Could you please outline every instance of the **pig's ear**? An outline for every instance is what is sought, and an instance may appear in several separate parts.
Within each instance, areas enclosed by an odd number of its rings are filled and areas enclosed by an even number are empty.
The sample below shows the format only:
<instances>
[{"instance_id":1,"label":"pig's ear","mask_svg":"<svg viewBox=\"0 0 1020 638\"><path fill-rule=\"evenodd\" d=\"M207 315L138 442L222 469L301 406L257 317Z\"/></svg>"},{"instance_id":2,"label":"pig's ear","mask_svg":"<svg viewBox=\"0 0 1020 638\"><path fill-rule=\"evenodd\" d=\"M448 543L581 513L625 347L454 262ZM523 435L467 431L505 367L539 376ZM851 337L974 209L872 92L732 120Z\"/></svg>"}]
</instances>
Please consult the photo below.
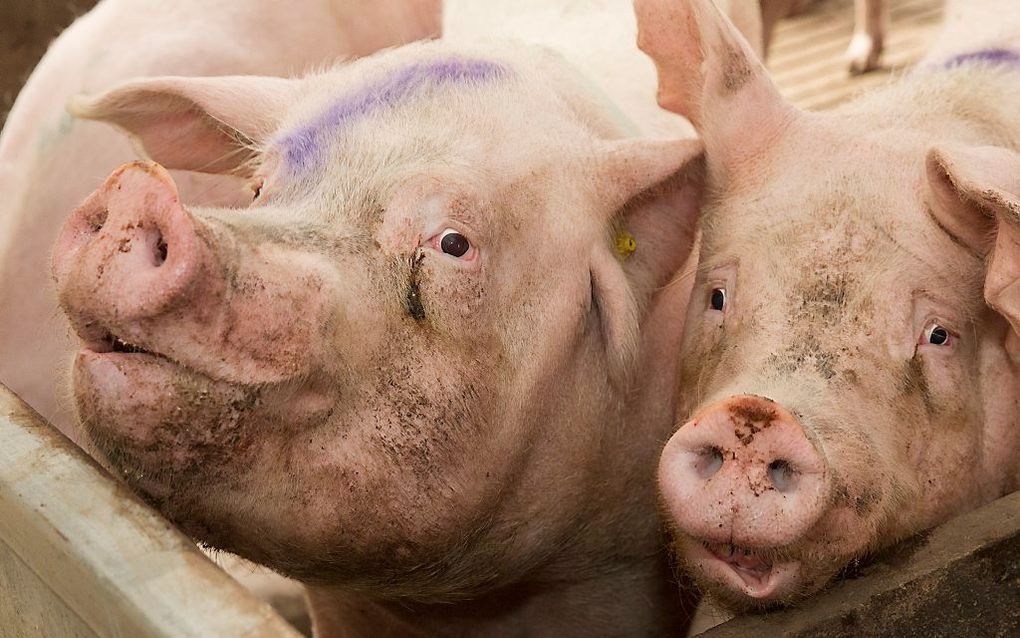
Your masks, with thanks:
<instances>
[{"instance_id":1,"label":"pig's ear","mask_svg":"<svg viewBox=\"0 0 1020 638\"><path fill-rule=\"evenodd\" d=\"M984 289L986 301L1009 320L1015 332L1020 333L1020 155L1010 150L998 147L939 147L929 151L926 162L929 206L933 218L951 237L979 256L986 257L990 252Z\"/></svg>"},{"instance_id":2,"label":"pig's ear","mask_svg":"<svg viewBox=\"0 0 1020 638\"><path fill-rule=\"evenodd\" d=\"M713 163L738 164L761 149L775 133L797 113L795 108L783 100L756 53L727 17L709 0L635 0L638 25L638 45L655 63L658 73L658 101L663 108L680 114L690 120L705 141L708 157Z\"/></svg>"},{"instance_id":3,"label":"pig's ear","mask_svg":"<svg viewBox=\"0 0 1020 638\"><path fill-rule=\"evenodd\" d=\"M608 347L611 369L617 379L625 378L637 353L639 326L653 294L673 280L691 253L695 241L703 175L703 146L699 140L631 140L603 142L596 153L595 166L597 208L601 209L607 230L606 237L594 247L591 266L594 298Z\"/></svg>"},{"instance_id":4,"label":"pig's ear","mask_svg":"<svg viewBox=\"0 0 1020 638\"><path fill-rule=\"evenodd\" d=\"M107 122L128 132L143 154L169 168L214 173L248 174L248 162L255 156L254 147L275 130L285 109L295 97L299 81L250 75L212 78L189 78L167 77L130 81L100 95L73 97L67 108L73 116Z\"/></svg>"}]
</instances>

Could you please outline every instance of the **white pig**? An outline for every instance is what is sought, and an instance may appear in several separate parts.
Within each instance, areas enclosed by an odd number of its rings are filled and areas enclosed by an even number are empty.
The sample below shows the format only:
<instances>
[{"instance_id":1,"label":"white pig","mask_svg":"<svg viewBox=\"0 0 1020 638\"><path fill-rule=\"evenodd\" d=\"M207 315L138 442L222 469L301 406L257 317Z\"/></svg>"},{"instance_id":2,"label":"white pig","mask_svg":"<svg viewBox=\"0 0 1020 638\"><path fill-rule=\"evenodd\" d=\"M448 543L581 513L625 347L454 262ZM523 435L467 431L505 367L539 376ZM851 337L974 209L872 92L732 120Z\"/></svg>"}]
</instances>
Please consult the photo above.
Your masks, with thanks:
<instances>
[{"instance_id":1,"label":"white pig","mask_svg":"<svg viewBox=\"0 0 1020 638\"><path fill-rule=\"evenodd\" d=\"M640 44L658 64L661 104L690 118L706 143L707 177L701 253L681 351L679 427L661 454L658 477L667 521L675 533L677 556L704 587L738 610L789 603L822 588L840 569L873 551L1017 489L1020 440L1017 333L1020 299L1017 290L1020 197L1020 14L1009 0L950 2L946 35L911 75L831 112L805 113L785 102L737 32L708 0L638 0Z\"/></svg>"},{"instance_id":2,"label":"white pig","mask_svg":"<svg viewBox=\"0 0 1020 638\"><path fill-rule=\"evenodd\" d=\"M100 91L120 81L148 75L289 74L437 34L440 28L440 0L300 0L283 6L270 0L173 0L104 0L57 38L22 90L0 135L0 273L0 381L8 385L45 417L76 438L63 380L72 346L65 320L59 315L48 269L49 250L68 211L97 186L112 169L137 156L126 139L108 126L72 119L64 110L69 98L78 93ZM186 201L240 205L247 199L237 178L183 173L176 175Z\"/></svg>"}]
</instances>

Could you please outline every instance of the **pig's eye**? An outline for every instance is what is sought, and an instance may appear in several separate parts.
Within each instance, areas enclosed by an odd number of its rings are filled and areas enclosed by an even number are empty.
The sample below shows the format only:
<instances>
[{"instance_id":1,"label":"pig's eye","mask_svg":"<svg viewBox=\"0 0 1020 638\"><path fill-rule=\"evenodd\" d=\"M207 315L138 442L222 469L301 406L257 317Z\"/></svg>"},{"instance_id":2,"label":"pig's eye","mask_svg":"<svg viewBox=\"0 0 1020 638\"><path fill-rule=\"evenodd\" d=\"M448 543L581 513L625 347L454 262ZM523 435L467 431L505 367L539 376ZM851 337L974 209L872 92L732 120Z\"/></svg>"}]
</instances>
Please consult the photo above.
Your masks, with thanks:
<instances>
[{"instance_id":1,"label":"pig's eye","mask_svg":"<svg viewBox=\"0 0 1020 638\"><path fill-rule=\"evenodd\" d=\"M442 252L458 258L464 257L471 249L471 244L465 236L456 231L451 229L446 229L440 236L439 245Z\"/></svg>"},{"instance_id":2,"label":"pig's eye","mask_svg":"<svg viewBox=\"0 0 1020 638\"><path fill-rule=\"evenodd\" d=\"M937 346L949 346L953 342L954 336L952 332L942 325L933 322L926 327L922 335L921 340L921 344L929 344Z\"/></svg>"},{"instance_id":3,"label":"pig's eye","mask_svg":"<svg viewBox=\"0 0 1020 638\"><path fill-rule=\"evenodd\" d=\"M709 307L714 310L722 312L725 309L727 297L726 290L723 288L713 288L709 296Z\"/></svg>"}]
</instances>

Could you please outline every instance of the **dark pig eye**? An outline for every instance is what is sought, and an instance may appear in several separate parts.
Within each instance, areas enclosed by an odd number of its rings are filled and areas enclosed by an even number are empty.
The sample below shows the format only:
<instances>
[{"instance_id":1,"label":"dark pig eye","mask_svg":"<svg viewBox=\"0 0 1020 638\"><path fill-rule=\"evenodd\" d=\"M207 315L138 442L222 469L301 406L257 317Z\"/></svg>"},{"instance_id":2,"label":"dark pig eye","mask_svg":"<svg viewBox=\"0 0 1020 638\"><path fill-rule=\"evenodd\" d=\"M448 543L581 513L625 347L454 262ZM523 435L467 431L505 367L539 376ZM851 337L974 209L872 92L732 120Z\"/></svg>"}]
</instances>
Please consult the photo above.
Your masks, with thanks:
<instances>
[{"instance_id":1,"label":"dark pig eye","mask_svg":"<svg viewBox=\"0 0 1020 638\"><path fill-rule=\"evenodd\" d=\"M711 292L709 300L709 304L712 309L720 312L724 310L726 303L726 292L724 288L714 288Z\"/></svg>"},{"instance_id":2,"label":"dark pig eye","mask_svg":"<svg viewBox=\"0 0 1020 638\"><path fill-rule=\"evenodd\" d=\"M922 343L940 346L947 346L951 344L953 335L948 329L934 322L925 330L922 336Z\"/></svg>"},{"instance_id":3,"label":"dark pig eye","mask_svg":"<svg viewBox=\"0 0 1020 638\"><path fill-rule=\"evenodd\" d=\"M451 229L444 232L441 237L440 242L440 249L445 253L455 257L462 257L470 250L471 246L467 238L461 234Z\"/></svg>"}]
</instances>

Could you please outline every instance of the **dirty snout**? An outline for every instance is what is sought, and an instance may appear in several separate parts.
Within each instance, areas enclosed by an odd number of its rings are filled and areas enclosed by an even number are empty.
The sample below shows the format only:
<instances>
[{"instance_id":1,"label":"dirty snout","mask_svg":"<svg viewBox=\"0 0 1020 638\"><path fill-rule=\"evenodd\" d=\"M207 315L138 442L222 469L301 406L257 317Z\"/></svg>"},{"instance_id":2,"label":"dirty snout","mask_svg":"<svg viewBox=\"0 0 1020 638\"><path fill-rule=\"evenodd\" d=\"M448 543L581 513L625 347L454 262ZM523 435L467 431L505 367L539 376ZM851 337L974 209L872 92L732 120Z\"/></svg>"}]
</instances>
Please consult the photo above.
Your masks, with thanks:
<instances>
[{"instance_id":1,"label":"dirty snout","mask_svg":"<svg viewBox=\"0 0 1020 638\"><path fill-rule=\"evenodd\" d=\"M73 367L74 392L79 414L91 435L118 458L134 458L136 465L181 467L196 464L198 451L240 444L239 424L253 421L267 387L307 376L313 366L330 292L322 266L310 255L268 242L246 240L221 220L196 216L181 205L173 180L158 164L137 162L121 167L68 218L54 249L52 266L61 304L82 343Z\"/></svg>"},{"instance_id":2,"label":"dirty snout","mask_svg":"<svg viewBox=\"0 0 1020 638\"><path fill-rule=\"evenodd\" d=\"M817 523L827 506L831 490L823 458L796 417L781 405L763 397L740 395L706 407L672 436L660 457L658 480L668 524L680 538L682 559L702 577L763 603L784 598L798 582L799 562L783 555L783 549L796 541Z\"/></svg>"}]
</instances>

